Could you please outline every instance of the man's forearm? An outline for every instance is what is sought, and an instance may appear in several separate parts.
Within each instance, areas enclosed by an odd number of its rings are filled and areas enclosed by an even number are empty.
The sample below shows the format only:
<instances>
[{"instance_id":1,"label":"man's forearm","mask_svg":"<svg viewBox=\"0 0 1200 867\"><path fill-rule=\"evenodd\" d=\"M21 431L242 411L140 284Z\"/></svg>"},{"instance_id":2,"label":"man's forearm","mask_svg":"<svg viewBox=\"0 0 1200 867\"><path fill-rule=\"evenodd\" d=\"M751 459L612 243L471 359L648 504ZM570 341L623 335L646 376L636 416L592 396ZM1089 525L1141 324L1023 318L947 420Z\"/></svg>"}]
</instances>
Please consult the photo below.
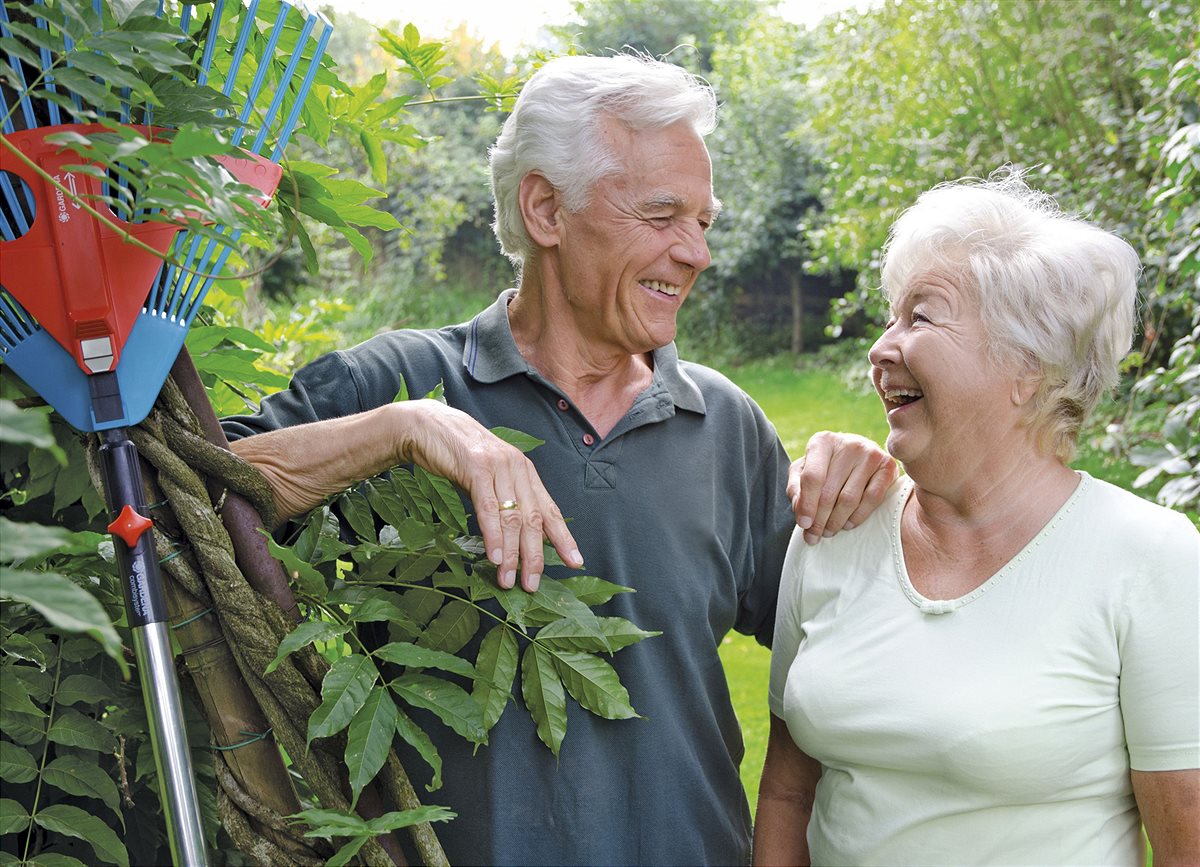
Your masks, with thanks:
<instances>
[{"instance_id":1,"label":"man's forearm","mask_svg":"<svg viewBox=\"0 0 1200 867\"><path fill-rule=\"evenodd\" d=\"M392 404L362 413L268 432L234 441L230 447L240 457L255 466L266 478L274 494L277 521L281 522L311 509L328 497L363 479L371 477L403 462L400 436L397 429L403 414L400 404Z\"/></svg>"}]
</instances>

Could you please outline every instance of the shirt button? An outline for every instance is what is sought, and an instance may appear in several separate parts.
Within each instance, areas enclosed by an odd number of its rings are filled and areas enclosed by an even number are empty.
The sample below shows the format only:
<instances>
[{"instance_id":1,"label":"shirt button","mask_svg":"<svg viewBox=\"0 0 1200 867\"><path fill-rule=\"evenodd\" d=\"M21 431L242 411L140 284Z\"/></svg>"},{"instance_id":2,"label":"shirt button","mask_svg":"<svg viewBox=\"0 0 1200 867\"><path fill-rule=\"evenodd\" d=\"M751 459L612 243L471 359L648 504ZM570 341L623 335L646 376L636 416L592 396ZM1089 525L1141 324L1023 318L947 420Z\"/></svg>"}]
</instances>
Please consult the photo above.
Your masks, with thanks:
<instances>
[{"instance_id":1,"label":"shirt button","mask_svg":"<svg viewBox=\"0 0 1200 867\"><path fill-rule=\"evenodd\" d=\"M582 438L583 443L587 446L591 446L595 443L595 438L589 433L585 433Z\"/></svg>"},{"instance_id":2,"label":"shirt button","mask_svg":"<svg viewBox=\"0 0 1200 867\"><path fill-rule=\"evenodd\" d=\"M560 398L557 402L557 407L562 411L566 411L569 407L568 402L564 399Z\"/></svg>"}]
</instances>

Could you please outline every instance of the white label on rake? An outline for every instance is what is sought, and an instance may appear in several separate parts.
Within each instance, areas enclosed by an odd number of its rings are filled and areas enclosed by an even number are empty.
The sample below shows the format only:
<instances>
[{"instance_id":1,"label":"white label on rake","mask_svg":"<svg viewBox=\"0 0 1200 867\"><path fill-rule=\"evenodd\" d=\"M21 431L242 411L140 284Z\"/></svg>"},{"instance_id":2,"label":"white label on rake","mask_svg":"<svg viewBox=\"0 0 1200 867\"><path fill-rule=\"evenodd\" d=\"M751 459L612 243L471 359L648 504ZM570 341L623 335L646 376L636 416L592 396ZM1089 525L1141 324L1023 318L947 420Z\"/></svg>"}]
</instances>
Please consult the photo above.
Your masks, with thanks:
<instances>
[{"instance_id":1,"label":"white label on rake","mask_svg":"<svg viewBox=\"0 0 1200 867\"><path fill-rule=\"evenodd\" d=\"M65 197L60 186L55 186L55 196L58 212L56 219L63 223L70 222L71 216L67 209ZM57 184L61 185L63 180L61 176L55 175L54 180Z\"/></svg>"},{"instance_id":2,"label":"white label on rake","mask_svg":"<svg viewBox=\"0 0 1200 867\"><path fill-rule=\"evenodd\" d=\"M111 369L113 362L113 352L111 340L107 337L102 338L86 339L79 342L84 362L93 373L105 372Z\"/></svg>"},{"instance_id":3,"label":"white label on rake","mask_svg":"<svg viewBox=\"0 0 1200 867\"><path fill-rule=\"evenodd\" d=\"M74 173L68 172L65 176L65 184L74 198L72 199L71 206L77 210L81 209L81 205L78 199L78 192Z\"/></svg>"}]
</instances>

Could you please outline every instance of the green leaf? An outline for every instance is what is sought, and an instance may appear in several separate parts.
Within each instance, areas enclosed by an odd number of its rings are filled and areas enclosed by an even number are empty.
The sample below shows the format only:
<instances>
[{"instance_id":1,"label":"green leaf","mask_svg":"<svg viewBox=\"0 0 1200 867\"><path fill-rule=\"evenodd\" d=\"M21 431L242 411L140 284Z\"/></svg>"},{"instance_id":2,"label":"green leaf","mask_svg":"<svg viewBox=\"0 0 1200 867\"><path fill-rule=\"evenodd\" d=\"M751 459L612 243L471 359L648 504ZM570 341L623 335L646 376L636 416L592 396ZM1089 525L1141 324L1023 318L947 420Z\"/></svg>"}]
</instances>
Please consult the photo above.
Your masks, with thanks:
<instances>
[{"instance_id":1,"label":"green leaf","mask_svg":"<svg viewBox=\"0 0 1200 867\"><path fill-rule=\"evenodd\" d=\"M433 805L429 805L403 811L393 811L368 821L368 825L374 833L381 834L418 824L436 821L448 821L455 818L457 814L444 807Z\"/></svg>"},{"instance_id":2,"label":"green leaf","mask_svg":"<svg viewBox=\"0 0 1200 867\"><path fill-rule=\"evenodd\" d=\"M37 765L32 755L22 747L5 740L0 740L0 778L10 783L26 783L36 778L38 773Z\"/></svg>"},{"instance_id":3,"label":"green leaf","mask_svg":"<svg viewBox=\"0 0 1200 867\"><path fill-rule=\"evenodd\" d=\"M561 580L561 584L572 592L579 601L589 606L596 606L606 603L617 594L635 592L634 588L616 584L594 576L571 576Z\"/></svg>"},{"instance_id":4,"label":"green leaf","mask_svg":"<svg viewBox=\"0 0 1200 867\"><path fill-rule=\"evenodd\" d=\"M454 486L446 479L432 475L419 467L414 467L413 474L422 492L432 505L442 521L453 527L461 534L467 533L467 519L462 500Z\"/></svg>"},{"instance_id":5,"label":"green leaf","mask_svg":"<svg viewBox=\"0 0 1200 867\"><path fill-rule=\"evenodd\" d=\"M9 632L0 639L0 651L5 655L17 660L33 662L43 671L46 667L46 658L45 651L23 634L15 632Z\"/></svg>"},{"instance_id":6,"label":"green leaf","mask_svg":"<svg viewBox=\"0 0 1200 867\"><path fill-rule=\"evenodd\" d=\"M374 651L375 655L398 665L423 668L430 667L437 668L472 678L476 676L475 667L467 660L449 653L405 642L391 642Z\"/></svg>"},{"instance_id":7,"label":"green leaf","mask_svg":"<svg viewBox=\"0 0 1200 867\"><path fill-rule=\"evenodd\" d=\"M6 676L0 678L0 702L6 712L17 713L41 718L46 716L46 712L32 701L26 688L19 678L14 676L10 667Z\"/></svg>"},{"instance_id":8,"label":"green leaf","mask_svg":"<svg viewBox=\"0 0 1200 867\"><path fill-rule=\"evenodd\" d=\"M554 651L552 655L557 669L568 692L586 709L606 719L626 719L638 716L630 704L628 693L611 665L594 655L575 651Z\"/></svg>"},{"instance_id":9,"label":"green leaf","mask_svg":"<svg viewBox=\"0 0 1200 867\"><path fill-rule=\"evenodd\" d=\"M559 580L543 578L538 590L530 597L530 607L544 613L553 619L562 618L570 619L578 624L581 630L607 645L607 640L600 627L598 619L588 606L582 602Z\"/></svg>"},{"instance_id":10,"label":"green leaf","mask_svg":"<svg viewBox=\"0 0 1200 867\"><path fill-rule=\"evenodd\" d=\"M90 675L77 673L69 675L62 680L55 694L55 700L60 705L69 705L81 702L92 704L103 702L112 698L113 690L109 685L97 678Z\"/></svg>"},{"instance_id":11,"label":"green leaf","mask_svg":"<svg viewBox=\"0 0 1200 867\"><path fill-rule=\"evenodd\" d=\"M486 744L487 736L482 724L482 714L479 705L461 688L449 682L423 674L407 673L391 682L391 686L394 691L412 705L431 711L459 735L476 744Z\"/></svg>"},{"instance_id":12,"label":"green leaf","mask_svg":"<svg viewBox=\"0 0 1200 867\"><path fill-rule=\"evenodd\" d=\"M264 673L271 673L290 654L316 641L327 641L337 636L345 634L351 628L349 624L339 624L322 620L303 622L298 626L281 641L277 655L267 667Z\"/></svg>"},{"instance_id":13,"label":"green leaf","mask_svg":"<svg viewBox=\"0 0 1200 867\"><path fill-rule=\"evenodd\" d=\"M0 836L24 831L30 825L30 818L26 808L20 803L10 798L0 798Z\"/></svg>"},{"instance_id":14,"label":"green leaf","mask_svg":"<svg viewBox=\"0 0 1200 867\"><path fill-rule=\"evenodd\" d=\"M551 652L531 643L523 654L521 666L521 682L524 701L536 725L538 736L557 758L567 729L566 702L565 690L556 669Z\"/></svg>"},{"instance_id":15,"label":"green leaf","mask_svg":"<svg viewBox=\"0 0 1200 867\"><path fill-rule=\"evenodd\" d=\"M511 630L506 624L498 624L486 634L481 644L475 665L477 676L471 695L482 709L484 729L490 730L500 718L509 700L518 665L518 647L516 639Z\"/></svg>"},{"instance_id":16,"label":"green leaf","mask_svg":"<svg viewBox=\"0 0 1200 867\"><path fill-rule=\"evenodd\" d=\"M30 863L47 867L89 867L84 862L71 856L62 853L54 852L42 852L33 858Z\"/></svg>"},{"instance_id":17,"label":"green leaf","mask_svg":"<svg viewBox=\"0 0 1200 867\"><path fill-rule=\"evenodd\" d=\"M229 150L228 144L215 130L195 127L195 125L187 124L177 130L171 144L171 151L174 156L180 159L187 159L200 156L222 154Z\"/></svg>"},{"instance_id":18,"label":"green leaf","mask_svg":"<svg viewBox=\"0 0 1200 867\"><path fill-rule=\"evenodd\" d=\"M356 815L328 809L309 809L295 814L288 818L301 820L312 827L305 833L305 837L317 837L330 838L338 836L371 836L367 821Z\"/></svg>"},{"instance_id":19,"label":"green leaf","mask_svg":"<svg viewBox=\"0 0 1200 867\"><path fill-rule=\"evenodd\" d=\"M115 741L112 733L99 722L70 708L61 708L56 711L57 716L46 735L47 739L55 743L103 753L113 752L115 748Z\"/></svg>"},{"instance_id":20,"label":"green leaf","mask_svg":"<svg viewBox=\"0 0 1200 867\"><path fill-rule=\"evenodd\" d=\"M67 465L66 455L56 443L49 424L48 407L45 411L20 409L10 400L0 399L0 442L19 444L27 444L36 448L48 450L62 467Z\"/></svg>"},{"instance_id":21,"label":"green leaf","mask_svg":"<svg viewBox=\"0 0 1200 867\"><path fill-rule=\"evenodd\" d=\"M377 537L374 514L364 493L360 490L352 490L344 493L338 497L337 502L339 509L356 534L361 538L372 542L377 541Z\"/></svg>"},{"instance_id":22,"label":"green leaf","mask_svg":"<svg viewBox=\"0 0 1200 867\"><path fill-rule=\"evenodd\" d=\"M451 600L441 610L429 626L416 642L420 646L452 654L461 649L474 635L479 627L479 616L478 609L469 603L459 600Z\"/></svg>"},{"instance_id":23,"label":"green leaf","mask_svg":"<svg viewBox=\"0 0 1200 867\"><path fill-rule=\"evenodd\" d=\"M260 530L267 539L268 547L272 555L283 564L291 580L296 581L302 590L309 595L319 598L324 596L326 588L326 581L323 575L310 564L296 555L291 549L277 544L265 530Z\"/></svg>"},{"instance_id":24,"label":"green leaf","mask_svg":"<svg viewBox=\"0 0 1200 867\"><path fill-rule=\"evenodd\" d=\"M417 751L433 771L433 778L426 788L431 792L441 787L442 783L441 775L442 763L441 757L432 741L426 732L422 729L406 714L397 707L396 731L402 739Z\"/></svg>"},{"instance_id":25,"label":"green leaf","mask_svg":"<svg viewBox=\"0 0 1200 867\"><path fill-rule=\"evenodd\" d=\"M340 731L347 726L365 702L378 679L378 673L372 660L359 654L353 654L339 658L334 663L322 682L322 702L309 719L307 742L322 737L327 737Z\"/></svg>"},{"instance_id":26,"label":"green leaf","mask_svg":"<svg viewBox=\"0 0 1200 867\"><path fill-rule=\"evenodd\" d=\"M354 857L370 838L366 836L351 837L351 839L335 852L335 854L325 862L326 867L343 867L351 862Z\"/></svg>"},{"instance_id":27,"label":"green leaf","mask_svg":"<svg viewBox=\"0 0 1200 867\"><path fill-rule=\"evenodd\" d=\"M526 453L543 444L545 441L509 427L499 426L489 429L492 433L502 440Z\"/></svg>"},{"instance_id":28,"label":"green leaf","mask_svg":"<svg viewBox=\"0 0 1200 867\"><path fill-rule=\"evenodd\" d=\"M374 779L383 765L391 748L396 725L398 710L389 692L383 688L372 689L366 701L353 718L349 726L345 756L352 793L352 808L357 804L357 800L364 786Z\"/></svg>"},{"instance_id":29,"label":"green leaf","mask_svg":"<svg viewBox=\"0 0 1200 867\"><path fill-rule=\"evenodd\" d=\"M129 867L129 857L126 848L111 828L98 818L77 807L66 804L54 804L39 811L34 818L35 823L50 831L85 840L91 845L96 855L102 860L117 864L121 867Z\"/></svg>"},{"instance_id":30,"label":"green leaf","mask_svg":"<svg viewBox=\"0 0 1200 867\"><path fill-rule=\"evenodd\" d=\"M365 589L357 587L363 591L361 597L351 608L350 621L355 622L372 622L387 621L393 623L402 623L414 631L419 629L408 615L403 606L403 597L395 592L376 588Z\"/></svg>"},{"instance_id":31,"label":"green leaf","mask_svg":"<svg viewBox=\"0 0 1200 867\"><path fill-rule=\"evenodd\" d=\"M659 636L661 632L643 630L625 618L615 617L597 618L604 639L597 638L590 630L571 620L558 620L540 629L537 634L538 641L553 649L572 650L592 653L601 652L614 652L650 637Z\"/></svg>"},{"instance_id":32,"label":"green leaf","mask_svg":"<svg viewBox=\"0 0 1200 867\"><path fill-rule=\"evenodd\" d=\"M94 762L89 762L80 756L69 754L55 758L44 770L43 779L46 783L75 796L93 798L103 801L118 817L122 816L120 805L120 795L115 781Z\"/></svg>"},{"instance_id":33,"label":"green leaf","mask_svg":"<svg viewBox=\"0 0 1200 867\"><path fill-rule=\"evenodd\" d=\"M366 155L373 179L379 184L384 186L387 182L388 169L386 156L380 138L364 128L360 130L360 142Z\"/></svg>"},{"instance_id":34,"label":"green leaf","mask_svg":"<svg viewBox=\"0 0 1200 867\"><path fill-rule=\"evenodd\" d=\"M50 572L38 573L20 571L0 566L0 598L26 603L36 610L56 628L72 632L83 632L95 638L109 655L118 661L124 671L128 669L122 653L120 640L108 616L96 598L63 576Z\"/></svg>"}]
</instances>

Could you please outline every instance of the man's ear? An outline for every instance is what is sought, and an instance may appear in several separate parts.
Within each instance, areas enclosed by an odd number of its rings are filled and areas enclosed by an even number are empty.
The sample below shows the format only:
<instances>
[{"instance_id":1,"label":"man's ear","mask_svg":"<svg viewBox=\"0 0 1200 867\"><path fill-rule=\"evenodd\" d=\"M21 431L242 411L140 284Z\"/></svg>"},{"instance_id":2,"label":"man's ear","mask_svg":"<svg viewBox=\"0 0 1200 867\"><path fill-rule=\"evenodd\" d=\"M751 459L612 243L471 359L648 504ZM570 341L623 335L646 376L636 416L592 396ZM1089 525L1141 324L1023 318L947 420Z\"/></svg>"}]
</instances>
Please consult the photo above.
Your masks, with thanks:
<instances>
[{"instance_id":1,"label":"man's ear","mask_svg":"<svg viewBox=\"0 0 1200 867\"><path fill-rule=\"evenodd\" d=\"M530 172L523 177L519 185L518 196L522 217L527 232L538 247L555 247L559 242L559 203L555 189L544 176L536 172Z\"/></svg>"}]
</instances>

